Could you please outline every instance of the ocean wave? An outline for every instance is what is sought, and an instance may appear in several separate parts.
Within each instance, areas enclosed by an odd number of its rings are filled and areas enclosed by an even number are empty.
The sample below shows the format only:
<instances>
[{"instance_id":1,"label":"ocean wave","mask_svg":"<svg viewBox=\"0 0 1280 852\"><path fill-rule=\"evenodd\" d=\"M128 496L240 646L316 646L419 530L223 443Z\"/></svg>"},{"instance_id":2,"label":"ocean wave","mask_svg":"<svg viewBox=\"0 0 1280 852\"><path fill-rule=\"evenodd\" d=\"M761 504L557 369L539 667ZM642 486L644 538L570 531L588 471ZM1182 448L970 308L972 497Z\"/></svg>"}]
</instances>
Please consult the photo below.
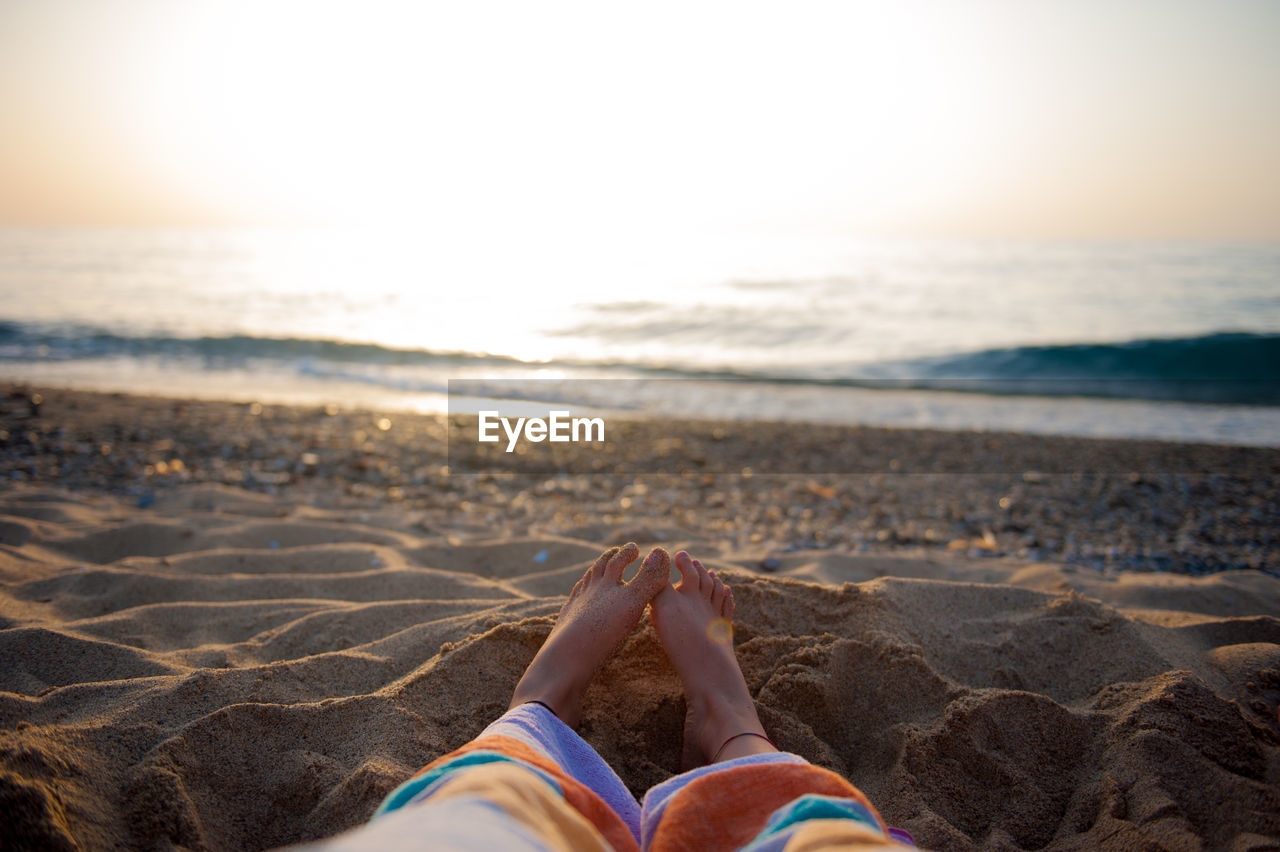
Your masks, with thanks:
<instances>
[{"instance_id":1,"label":"ocean wave","mask_svg":"<svg viewBox=\"0 0 1280 852\"><path fill-rule=\"evenodd\" d=\"M1280 406L1280 334L1224 332L1194 337L1014 347L891 362L789 366L766 370L620 360L531 362L499 354L395 348L372 343L243 335L193 337L133 335L84 326L50 325L0 319L0 362L61 361L96 359L180 360L212 371L265 363L315 378L339 378L396 389L437 390L453 371L475 375L487 369L529 377L553 367L565 378L661 378L971 392L1006 395L1058 396L1062 395Z\"/></svg>"},{"instance_id":2,"label":"ocean wave","mask_svg":"<svg viewBox=\"0 0 1280 852\"><path fill-rule=\"evenodd\" d=\"M1225 332L1186 338L1146 339L1115 343L1087 343L1014 347L908 361L890 367L919 386L990 392L1041 395L1081 395L1223 403L1280 404L1280 335L1239 332Z\"/></svg>"},{"instance_id":3,"label":"ocean wave","mask_svg":"<svg viewBox=\"0 0 1280 852\"><path fill-rule=\"evenodd\" d=\"M447 366L453 364L523 364L517 359L499 355L386 347L379 344L322 339L265 337L242 335L192 337L129 335L84 326L46 325L0 320L0 361L65 360L100 358L148 358L157 357L205 360L212 366L221 363L241 364L256 360L301 362L319 360L337 363L397 366Z\"/></svg>"}]
</instances>

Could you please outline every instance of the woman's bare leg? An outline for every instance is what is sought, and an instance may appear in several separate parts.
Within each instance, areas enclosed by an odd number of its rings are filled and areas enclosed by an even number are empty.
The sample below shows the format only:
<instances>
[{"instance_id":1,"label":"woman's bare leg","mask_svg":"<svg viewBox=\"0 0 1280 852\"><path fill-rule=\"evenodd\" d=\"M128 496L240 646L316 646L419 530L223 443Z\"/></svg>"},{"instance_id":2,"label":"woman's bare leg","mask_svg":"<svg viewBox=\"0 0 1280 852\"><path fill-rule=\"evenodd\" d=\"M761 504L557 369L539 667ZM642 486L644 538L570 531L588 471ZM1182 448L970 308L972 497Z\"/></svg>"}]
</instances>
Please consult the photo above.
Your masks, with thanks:
<instances>
[{"instance_id":1,"label":"woman's bare leg","mask_svg":"<svg viewBox=\"0 0 1280 852\"><path fill-rule=\"evenodd\" d=\"M652 619L660 640L683 682L687 705L682 763L685 770L716 761L778 751L766 738L733 648L732 637L733 596L731 590L716 576L682 550L674 558L682 579L677 586L665 586L651 602Z\"/></svg>"},{"instance_id":2,"label":"woman's bare leg","mask_svg":"<svg viewBox=\"0 0 1280 852\"><path fill-rule=\"evenodd\" d=\"M654 547L631 582L623 583L624 569L640 555L636 543L606 550L576 584L559 613L555 626L516 686L510 707L536 700L544 703L563 721L572 727L579 721L582 710L582 697L595 670L635 627L649 602L668 582L671 559L665 550Z\"/></svg>"}]
</instances>

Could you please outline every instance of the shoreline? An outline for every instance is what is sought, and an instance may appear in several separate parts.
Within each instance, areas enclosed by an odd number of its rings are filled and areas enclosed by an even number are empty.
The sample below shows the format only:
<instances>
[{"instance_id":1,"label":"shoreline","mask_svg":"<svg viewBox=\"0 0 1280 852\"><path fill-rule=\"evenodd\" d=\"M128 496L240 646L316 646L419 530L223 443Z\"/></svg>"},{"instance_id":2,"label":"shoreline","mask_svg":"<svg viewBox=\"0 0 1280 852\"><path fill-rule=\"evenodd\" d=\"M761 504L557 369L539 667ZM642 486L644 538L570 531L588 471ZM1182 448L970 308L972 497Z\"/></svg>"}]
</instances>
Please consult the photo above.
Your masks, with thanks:
<instances>
[{"instance_id":1,"label":"shoreline","mask_svg":"<svg viewBox=\"0 0 1280 852\"><path fill-rule=\"evenodd\" d=\"M1141 570L1200 574L1243 567L1280 572L1280 450L1146 441L783 423L639 420L610 422L618 437L609 465L574 445L565 445L556 467L460 473L449 470L448 422L443 415L181 399L0 385L0 481L23 481L126 496L143 504L180 483L211 483L270 493L288 492L317 506L390 506L417 511L440 528L467 529L488 523L514 524L518 532L597 538L612 528L680 529L775 556L809 550L843 553L951 553L1058 561L1102 571Z\"/></svg>"},{"instance_id":2,"label":"shoreline","mask_svg":"<svg viewBox=\"0 0 1280 852\"><path fill-rule=\"evenodd\" d=\"M574 378L553 378L458 379L461 388L472 382L481 397L531 399L530 393L545 383L546 403L614 411L621 417L684 419L688 413L714 411L716 418L731 423L779 422L810 426L848 426L954 432L997 432L1031 436L1172 442L1280 449L1280 408L1258 404L1197 402L1104 395L1044 395L831 384L822 380L770 382L660 377ZM450 408L452 378L445 370L430 377L408 375L384 376L382 381L273 362L210 370L194 364L156 359L107 359L96 361L53 361L23 364L4 384L146 397L199 399L226 402L249 401L306 408L330 405L398 413L445 414ZM612 406L621 394L630 403ZM457 397L467 406L465 389Z\"/></svg>"}]
</instances>

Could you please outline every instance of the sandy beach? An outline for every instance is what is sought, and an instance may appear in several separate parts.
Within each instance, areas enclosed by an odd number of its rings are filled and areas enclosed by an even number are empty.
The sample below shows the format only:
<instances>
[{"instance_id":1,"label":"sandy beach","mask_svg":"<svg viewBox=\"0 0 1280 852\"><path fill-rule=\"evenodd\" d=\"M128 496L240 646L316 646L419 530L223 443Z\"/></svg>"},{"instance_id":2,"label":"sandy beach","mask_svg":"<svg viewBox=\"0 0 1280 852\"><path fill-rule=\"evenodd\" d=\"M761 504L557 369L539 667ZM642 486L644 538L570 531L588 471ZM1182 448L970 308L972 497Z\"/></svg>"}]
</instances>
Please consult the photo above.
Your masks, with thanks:
<instances>
[{"instance_id":1,"label":"sandy beach","mask_svg":"<svg viewBox=\"0 0 1280 852\"><path fill-rule=\"evenodd\" d=\"M6 848L120 848L261 849L323 837L360 824L391 789L428 761L468 741L501 711L572 584L603 547L628 541L693 552L735 587L737 650L764 724L779 746L845 775L923 846L949 849L1276 848L1280 834L1280 450L841 427L638 421L624 425L635 455L596 473L461 474L450 470L443 416L149 398L6 386L0 397L0 842ZM580 730L637 794L678 771L684 706L678 681L646 620L595 677Z\"/></svg>"}]
</instances>

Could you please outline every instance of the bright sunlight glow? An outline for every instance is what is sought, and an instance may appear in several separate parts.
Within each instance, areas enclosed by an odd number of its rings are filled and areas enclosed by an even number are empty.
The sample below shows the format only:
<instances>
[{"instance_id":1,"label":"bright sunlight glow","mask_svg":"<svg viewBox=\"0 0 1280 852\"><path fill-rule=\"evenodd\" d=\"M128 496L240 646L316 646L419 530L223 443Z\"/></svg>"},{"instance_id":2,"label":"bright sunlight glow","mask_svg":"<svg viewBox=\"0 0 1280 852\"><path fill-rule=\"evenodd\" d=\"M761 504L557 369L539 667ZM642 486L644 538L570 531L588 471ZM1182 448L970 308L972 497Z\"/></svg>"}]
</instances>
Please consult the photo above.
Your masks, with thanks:
<instances>
[{"instance_id":1,"label":"bright sunlight glow","mask_svg":"<svg viewBox=\"0 0 1280 852\"><path fill-rule=\"evenodd\" d=\"M620 232L678 233L706 228L855 234L1055 236L1273 236L1280 231L1280 115L1270 104L1280 65L1266 35L1280 23L1276 4L1231 0L1232 11L1205 0L1044 2L907 0L775 3L449 3L325 0L13 0L0 15L0 105L13 132L0 141L0 222L69 223L395 224L430 233L463 252L487 251L488 235L501 234L504 244L591 243Z\"/></svg>"}]
</instances>

